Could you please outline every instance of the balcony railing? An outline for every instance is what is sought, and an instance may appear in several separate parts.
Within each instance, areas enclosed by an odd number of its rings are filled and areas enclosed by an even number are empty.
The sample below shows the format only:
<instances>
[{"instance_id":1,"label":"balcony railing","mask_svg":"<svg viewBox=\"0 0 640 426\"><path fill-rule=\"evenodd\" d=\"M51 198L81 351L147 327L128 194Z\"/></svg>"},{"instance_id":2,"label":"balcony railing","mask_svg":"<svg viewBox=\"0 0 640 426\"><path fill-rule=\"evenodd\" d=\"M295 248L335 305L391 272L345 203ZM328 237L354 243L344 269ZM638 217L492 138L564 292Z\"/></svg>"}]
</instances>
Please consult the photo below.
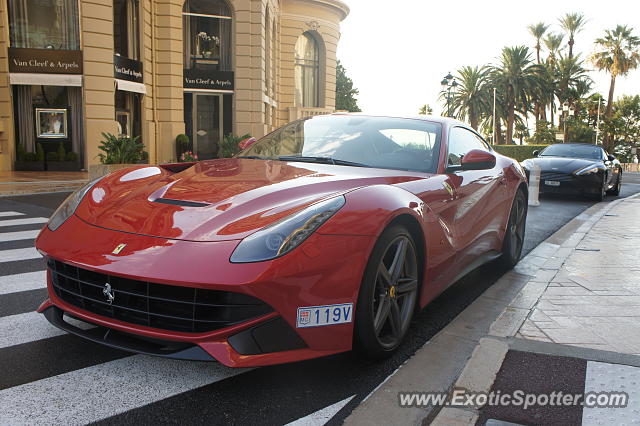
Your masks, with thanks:
<instances>
[{"instance_id":1,"label":"balcony railing","mask_svg":"<svg viewBox=\"0 0 640 426\"><path fill-rule=\"evenodd\" d=\"M330 114L334 112L334 110L330 108L325 108L303 107L289 107L289 121L293 121L298 119L310 117L320 115Z\"/></svg>"}]
</instances>

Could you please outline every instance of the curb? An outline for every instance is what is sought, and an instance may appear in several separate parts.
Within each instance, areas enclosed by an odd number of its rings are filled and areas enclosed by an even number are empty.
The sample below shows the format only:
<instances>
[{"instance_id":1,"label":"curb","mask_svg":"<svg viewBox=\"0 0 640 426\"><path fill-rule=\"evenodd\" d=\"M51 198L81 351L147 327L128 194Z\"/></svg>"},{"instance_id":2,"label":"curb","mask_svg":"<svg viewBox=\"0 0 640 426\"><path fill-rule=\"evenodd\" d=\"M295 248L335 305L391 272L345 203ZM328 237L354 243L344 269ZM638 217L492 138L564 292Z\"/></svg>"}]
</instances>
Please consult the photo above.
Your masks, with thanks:
<instances>
[{"instance_id":1,"label":"curb","mask_svg":"<svg viewBox=\"0 0 640 426\"><path fill-rule=\"evenodd\" d=\"M467 409L437 406L421 407L400 407L398 392L450 392L455 388L489 392L508 349L506 339L514 336L566 259L597 221L616 205L626 200L640 197L640 193L632 196L607 203L597 203L578 215L541 243L522 259L514 269L506 273L443 329L430 340L368 396L362 402L345 420L344 425L410 424L414 425L423 424L450 425L455 424L475 424L478 412L471 407Z\"/></svg>"}]
</instances>

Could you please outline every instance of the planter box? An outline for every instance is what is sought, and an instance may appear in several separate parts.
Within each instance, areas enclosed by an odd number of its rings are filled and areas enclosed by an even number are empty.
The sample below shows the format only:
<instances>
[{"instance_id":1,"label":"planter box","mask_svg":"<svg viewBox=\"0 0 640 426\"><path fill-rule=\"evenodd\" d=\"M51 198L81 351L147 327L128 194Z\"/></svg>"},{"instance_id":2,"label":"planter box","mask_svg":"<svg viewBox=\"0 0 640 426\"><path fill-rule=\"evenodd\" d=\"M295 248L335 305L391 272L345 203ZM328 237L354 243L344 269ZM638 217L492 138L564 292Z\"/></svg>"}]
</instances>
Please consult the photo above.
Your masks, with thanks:
<instances>
[{"instance_id":1,"label":"planter box","mask_svg":"<svg viewBox=\"0 0 640 426\"><path fill-rule=\"evenodd\" d=\"M45 166L44 162L40 161L16 161L14 164L14 171L45 171Z\"/></svg>"},{"instance_id":2,"label":"planter box","mask_svg":"<svg viewBox=\"0 0 640 426\"><path fill-rule=\"evenodd\" d=\"M89 165L89 179L90 181L106 175L120 169L137 166L145 166L145 164L98 164L96 165Z\"/></svg>"},{"instance_id":3,"label":"planter box","mask_svg":"<svg viewBox=\"0 0 640 426\"><path fill-rule=\"evenodd\" d=\"M62 162L58 161L47 161L47 171L79 171L81 168L79 162L75 161L66 161Z\"/></svg>"}]
</instances>

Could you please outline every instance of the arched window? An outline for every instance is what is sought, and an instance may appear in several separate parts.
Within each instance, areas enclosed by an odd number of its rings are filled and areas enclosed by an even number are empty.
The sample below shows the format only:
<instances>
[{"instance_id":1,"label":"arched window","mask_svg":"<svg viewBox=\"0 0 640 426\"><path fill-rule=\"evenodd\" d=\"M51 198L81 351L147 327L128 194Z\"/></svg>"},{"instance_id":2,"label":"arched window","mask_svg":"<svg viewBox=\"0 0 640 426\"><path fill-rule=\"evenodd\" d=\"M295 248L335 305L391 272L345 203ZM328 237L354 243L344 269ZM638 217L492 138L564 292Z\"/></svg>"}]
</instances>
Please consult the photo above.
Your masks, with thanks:
<instances>
[{"instance_id":1,"label":"arched window","mask_svg":"<svg viewBox=\"0 0 640 426\"><path fill-rule=\"evenodd\" d=\"M295 45L295 106L304 107L319 107L319 73L320 55L318 43L314 37L306 31L298 39Z\"/></svg>"},{"instance_id":2,"label":"arched window","mask_svg":"<svg viewBox=\"0 0 640 426\"><path fill-rule=\"evenodd\" d=\"M188 69L197 68L224 71L232 71L232 48L231 31L232 17L230 8L224 0L186 0L183 9L184 67Z\"/></svg>"}]
</instances>

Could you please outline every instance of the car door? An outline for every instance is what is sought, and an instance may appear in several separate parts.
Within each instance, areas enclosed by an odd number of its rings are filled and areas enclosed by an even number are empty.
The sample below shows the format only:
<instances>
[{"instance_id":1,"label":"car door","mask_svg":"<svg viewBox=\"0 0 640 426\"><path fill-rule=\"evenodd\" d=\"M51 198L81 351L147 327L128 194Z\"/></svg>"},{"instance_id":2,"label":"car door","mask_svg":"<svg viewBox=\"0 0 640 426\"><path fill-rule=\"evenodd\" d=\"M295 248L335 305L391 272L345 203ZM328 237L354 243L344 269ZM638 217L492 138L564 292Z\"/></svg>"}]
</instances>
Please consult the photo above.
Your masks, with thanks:
<instances>
[{"instance_id":1,"label":"car door","mask_svg":"<svg viewBox=\"0 0 640 426\"><path fill-rule=\"evenodd\" d=\"M507 209L505 205L507 199L506 178L498 161L494 169L482 170L461 170L461 161L467 153L475 148L491 152L490 146L478 135L470 129L461 126L457 126L450 129L447 150L447 171L457 198L456 213L452 224L457 255L456 268L460 271L464 271L483 255L494 250L500 250L500 233Z\"/></svg>"}]
</instances>

